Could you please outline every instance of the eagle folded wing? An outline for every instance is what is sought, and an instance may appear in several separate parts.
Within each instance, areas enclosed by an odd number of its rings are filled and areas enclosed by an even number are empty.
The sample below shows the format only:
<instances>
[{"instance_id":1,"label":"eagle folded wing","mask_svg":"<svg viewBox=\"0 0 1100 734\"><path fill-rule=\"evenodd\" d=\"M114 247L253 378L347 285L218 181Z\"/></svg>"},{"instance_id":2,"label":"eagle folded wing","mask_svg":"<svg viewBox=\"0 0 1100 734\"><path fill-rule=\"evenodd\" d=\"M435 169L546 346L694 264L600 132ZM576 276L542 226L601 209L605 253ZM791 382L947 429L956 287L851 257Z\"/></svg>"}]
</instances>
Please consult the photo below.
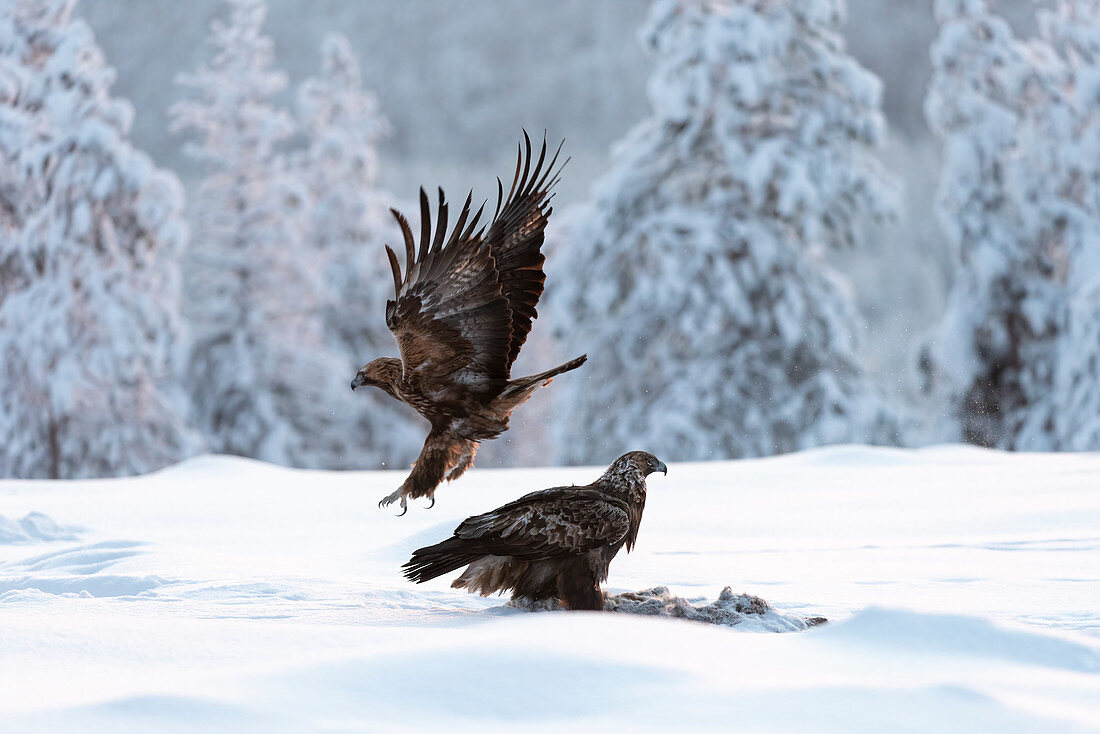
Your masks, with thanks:
<instances>
[{"instance_id":1,"label":"eagle folded wing","mask_svg":"<svg viewBox=\"0 0 1100 734\"><path fill-rule=\"evenodd\" d=\"M508 356L509 366L514 362L532 327L533 320L537 315L536 306L544 289L545 275L543 268L545 257L541 251L544 240L544 230L552 210L549 205L551 188L556 184L561 168L555 169L561 145L546 166L547 145L544 137L538 160L532 169L532 149L530 137L524 132L524 146L518 150L515 176L506 198L503 193L503 185L499 178L497 208L485 237L495 261L502 290L512 312L511 332Z\"/></svg>"},{"instance_id":2,"label":"eagle folded wing","mask_svg":"<svg viewBox=\"0 0 1100 734\"><path fill-rule=\"evenodd\" d=\"M491 554L527 559L574 555L618 542L629 530L629 516L625 504L602 493L571 488L562 488L534 493L483 515L468 518L455 530L455 535L464 540L472 541Z\"/></svg>"},{"instance_id":3,"label":"eagle folded wing","mask_svg":"<svg viewBox=\"0 0 1100 734\"><path fill-rule=\"evenodd\" d=\"M502 294L493 257L476 228L481 215L480 209L471 219L469 196L446 244L447 207L441 189L434 239L427 196L421 188L421 234L418 253L415 248L411 228L403 215L391 209L402 230L406 254L404 275L396 253L386 246L394 279L396 299L387 303L386 322L398 341L405 375L415 374L427 388L438 382L439 390L454 389L476 394L497 392L508 377L507 357L511 332L511 315L507 300Z\"/></svg>"}]
</instances>

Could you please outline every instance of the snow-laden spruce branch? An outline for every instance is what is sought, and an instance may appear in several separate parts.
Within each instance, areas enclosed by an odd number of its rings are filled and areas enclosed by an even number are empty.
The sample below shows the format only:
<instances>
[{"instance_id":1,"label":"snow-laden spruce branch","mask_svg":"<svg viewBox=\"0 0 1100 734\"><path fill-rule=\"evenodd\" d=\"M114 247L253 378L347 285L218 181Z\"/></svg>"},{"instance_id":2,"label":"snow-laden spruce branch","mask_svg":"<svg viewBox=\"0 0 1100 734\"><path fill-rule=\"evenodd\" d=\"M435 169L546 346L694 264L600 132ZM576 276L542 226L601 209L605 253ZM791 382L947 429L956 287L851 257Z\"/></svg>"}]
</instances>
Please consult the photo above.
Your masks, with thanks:
<instances>
[{"instance_id":1,"label":"snow-laden spruce branch","mask_svg":"<svg viewBox=\"0 0 1100 734\"><path fill-rule=\"evenodd\" d=\"M1100 272L1100 210L1097 185L1100 180L1100 142L1096 117L1100 12L1094 0L1064 0L1040 16L1040 37L1021 41L984 0L938 0L935 11L942 30L932 49L934 75L925 106L929 124L945 145L939 196L941 223L961 258L945 316L921 349L921 367L929 397L947 405L966 441L1008 449L1049 450L1100 447L1100 335L1096 325L1100 310L1100 293L1095 274Z\"/></svg>"},{"instance_id":2,"label":"snow-laden spruce branch","mask_svg":"<svg viewBox=\"0 0 1100 734\"><path fill-rule=\"evenodd\" d=\"M210 60L179 80L193 94L172 109L174 127L193 136L188 150L206 169L191 208L196 236L188 263L188 315L195 333L186 376L197 421L214 450L302 467L373 467L409 456L416 444L409 429L412 418L388 406L353 400L347 385L359 362L379 348L376 324L383 328L381 258L370 259L369 244L381 254L383 196L374 191L375 143L386 127L371 97L362 90L358 67L346 40L330 37L323 47L321 75L304 83L299 93L299 121L275 102L288 80L276 69L272 41L261 32L266 6L259 0L228 0L229 18L211 24ZM305 149L291 153L287 143L299 131L309 139Z\"/></svg>"},{"instance_id":3,"label":"snow-laden spruce branch","mask_svg":"<svg viewBox=\"0 0 1100 734\"><path fill-rule=\"evenodd\" d=\"M187 241L182 188L176 176L155 166L146 154L133 148L127 138L134 114L130 104L109 94L115 78L85 22L72 18L73 0L21 0L0 6L0 268L0 476L31 477L109 476L147 472L183 458L197 448L195 437L184 424L182 401L174 389L176 344L180 328L179 257Z\"/></svg>"},{"instance_id":4,"label":"snow-laden spruce branch","mask_svg":"<svg viewBox=\"0 0 1100 734\"><path fill-rule=\"evenodd\" d=\"M658 0L640 37L657 61L647 88L653 113L614 147L612 168L594 187L591 203L558 231L550 262L552 315L566 353L584 347L592 355L583 379L559 388L559 436L565 461L595 461L608 453L641 446L674 459L758 456L841 441L897 442L899 422L891 409L869 385L856 354L859 324L846 281L823 262L823 250L853 243L863 217L884 218L892 211L895 186L873 155L884 133L879 81L845 52L839 31L845 4L835 0L759 3L718 0Z\"/></svg>"}]
</instances>

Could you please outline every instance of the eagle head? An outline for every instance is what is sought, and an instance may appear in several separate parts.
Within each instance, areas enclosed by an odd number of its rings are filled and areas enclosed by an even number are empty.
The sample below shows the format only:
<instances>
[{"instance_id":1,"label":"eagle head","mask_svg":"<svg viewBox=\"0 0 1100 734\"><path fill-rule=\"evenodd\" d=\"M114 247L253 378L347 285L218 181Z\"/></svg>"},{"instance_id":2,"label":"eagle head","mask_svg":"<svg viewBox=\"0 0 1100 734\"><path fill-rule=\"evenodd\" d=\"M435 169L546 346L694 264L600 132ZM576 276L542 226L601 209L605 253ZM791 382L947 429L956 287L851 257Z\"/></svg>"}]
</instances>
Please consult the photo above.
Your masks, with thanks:
<instances>
[{"instance_id":1,"label":"eagle head","mask_svg":"<svg viewBox=\"0 0 1100 734\"><path fill-rule=\"evenodd\" d=\"M402 362L396 358L384 357L376 359L365 365L359 370L351 383L351 390L364 386L376 386L393 396L394 389L402 374Z\"/></svg>"},{"instance_id":2,"label":"eagle head","mask_svg":"<svg viewBox=\"0 0 1100 734\"><path fill-rule=\"evenodd\" d=\"M612 464L611 470L627 471L633 469L639 472L643 478L659 470L667 476L667 466L653 454L643 451L632 451L623 455Z\"/></svg>"}]
</instances>

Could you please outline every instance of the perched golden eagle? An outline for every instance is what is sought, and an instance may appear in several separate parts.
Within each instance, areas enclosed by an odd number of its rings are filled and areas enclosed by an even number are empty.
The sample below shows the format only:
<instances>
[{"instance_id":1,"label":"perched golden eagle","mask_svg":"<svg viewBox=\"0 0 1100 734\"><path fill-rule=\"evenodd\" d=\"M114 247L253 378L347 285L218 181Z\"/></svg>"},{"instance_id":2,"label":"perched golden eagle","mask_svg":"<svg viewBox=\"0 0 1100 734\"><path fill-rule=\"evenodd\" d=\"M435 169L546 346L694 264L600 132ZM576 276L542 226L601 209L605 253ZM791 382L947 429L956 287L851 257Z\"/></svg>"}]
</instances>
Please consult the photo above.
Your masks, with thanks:
<instances>
[{"instance_id":1,"label":"perched golden eagle","mask_svg":"<svg viewBox=\"0 0 1100 734\"><path fill-rule=\"evenodd\" d=\"M401 487L378 503L383 507L399 499L404 515L409 497L431 497L442 480L455 480L471 466L480 441L492 439L507 429L511 413L555 376L583 365L586 354L543 373L512 380L509 372L537 316L536 305L544 289L543 254L544 231L550 212L550 191L558 179L555 167L561 146L547 164L545 138L537 162L532 166L531 138L524 131L524 145L520 147L513 182L506 198L499 178L496 213L486 230L477 228L484 206L471 216L471 196L467 199L449 237L445 241L448 211L441 188L433 239L428 196L420 189L420 238L418 251L407 219L396 210L391 210L401 227L405 248L405 273L391 247L386 248L394 278L395 300L387 302L386 322L398 342L402 359L385 357L373 360L359 370L350 387L375 386L413 408L430 421L432 427L412 471Z\"/></svg>"},{"instance_id":2,"label":"perched golden eagle","mask_svg":"<svg viewBox=\"0 0 1100 734\"><path fill-rule=\"evenodd\" d=\"M618 458L598 480L586 486L560 487L534 492L485 514L467 518L446 541L416 550L403 568L407 579L420 583L468 565L451 587L465 588L483 595L511 590L514 598L525 597L534 600L557 598L569 609L602 610L604 598L599 584L607 578L609 563L625 544L629 553L636 540L646 498L645 478L654 471L668 472L665 464L649 453L635 450Z\"/></svg>"}]
</instances>

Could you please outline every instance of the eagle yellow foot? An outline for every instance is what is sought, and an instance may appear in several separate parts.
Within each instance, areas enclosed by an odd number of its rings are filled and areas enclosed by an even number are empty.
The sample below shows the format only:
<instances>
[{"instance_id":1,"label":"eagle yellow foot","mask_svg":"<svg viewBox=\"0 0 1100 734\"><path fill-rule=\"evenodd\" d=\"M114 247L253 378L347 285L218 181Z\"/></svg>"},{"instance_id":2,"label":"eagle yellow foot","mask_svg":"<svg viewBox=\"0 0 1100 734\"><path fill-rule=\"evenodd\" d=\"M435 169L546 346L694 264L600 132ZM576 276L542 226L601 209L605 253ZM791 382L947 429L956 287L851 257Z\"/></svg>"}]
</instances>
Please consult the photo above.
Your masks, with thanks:
<instances>
[{"instance_id":1,"label":"eagle yellow foot","mask_svg":"<svg viewBox=\"0 0 1100 734\"><path fill-rule=\"evenodd\" d=\"M402 517L407 511L407 497L400 488L383 498L378 504L380 509L387 507L397 501L399 501L402 511L397 515Z\"/></svg>"}]
</instances>

